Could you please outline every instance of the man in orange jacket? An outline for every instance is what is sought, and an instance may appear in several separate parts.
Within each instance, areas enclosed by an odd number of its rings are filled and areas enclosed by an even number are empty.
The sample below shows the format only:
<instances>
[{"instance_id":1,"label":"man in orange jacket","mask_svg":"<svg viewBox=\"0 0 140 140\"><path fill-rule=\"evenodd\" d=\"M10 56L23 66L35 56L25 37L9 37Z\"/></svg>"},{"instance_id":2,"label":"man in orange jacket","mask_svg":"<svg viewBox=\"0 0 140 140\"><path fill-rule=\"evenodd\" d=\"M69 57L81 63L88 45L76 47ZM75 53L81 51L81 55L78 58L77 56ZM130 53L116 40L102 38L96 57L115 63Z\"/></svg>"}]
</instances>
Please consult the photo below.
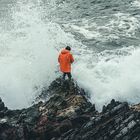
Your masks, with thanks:
<instances>
[{"instance_id":1,"label":"man in orange jacket","mask_svg":"<svg viewBox=\"0 0 140 140\"><path fill-rule=\"evenodd\" d=\"M60 54L59 53L58 61L60 64L60 69L63 73L63 79L65 79L66 74L71 81L71 76L72 78L71 73L71 65L74 61L74 59L71 53L70 54L71 49L68 45L66 48L62 50Z\"/></svg>"}]
</instances>

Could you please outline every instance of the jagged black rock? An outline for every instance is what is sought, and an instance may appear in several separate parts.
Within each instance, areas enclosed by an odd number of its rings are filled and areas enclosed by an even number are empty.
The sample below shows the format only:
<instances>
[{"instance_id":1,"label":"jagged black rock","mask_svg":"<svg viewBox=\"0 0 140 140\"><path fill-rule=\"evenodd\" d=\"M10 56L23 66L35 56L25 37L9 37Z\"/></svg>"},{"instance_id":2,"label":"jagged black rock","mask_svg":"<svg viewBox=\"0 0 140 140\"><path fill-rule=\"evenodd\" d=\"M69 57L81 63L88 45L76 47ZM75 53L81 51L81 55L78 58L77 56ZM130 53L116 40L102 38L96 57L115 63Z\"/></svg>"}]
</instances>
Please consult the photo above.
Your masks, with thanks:
<instances>
[{"instance_id":1,"label":"jagged black rock","mask_svg":"<svg viewBox=\"0 0 140 140\"><path fill-rule=\"evenodd\" d=\"M104 106L102 112L99 113L95 108L95 105L90 103L86 95L87 95L85 91L78 86L73 80L69 81L70 80L65 80L65 81L59 78L52 82L48 89L43 91L39 98L43 100L36 104L26 109L18 110L9 110L4 104L0 98L0 140L140 140L140 113L139 107L135 106L130 108L127 102L120 102L113 100L106 106Z\"/></svg>"}]
</instances>

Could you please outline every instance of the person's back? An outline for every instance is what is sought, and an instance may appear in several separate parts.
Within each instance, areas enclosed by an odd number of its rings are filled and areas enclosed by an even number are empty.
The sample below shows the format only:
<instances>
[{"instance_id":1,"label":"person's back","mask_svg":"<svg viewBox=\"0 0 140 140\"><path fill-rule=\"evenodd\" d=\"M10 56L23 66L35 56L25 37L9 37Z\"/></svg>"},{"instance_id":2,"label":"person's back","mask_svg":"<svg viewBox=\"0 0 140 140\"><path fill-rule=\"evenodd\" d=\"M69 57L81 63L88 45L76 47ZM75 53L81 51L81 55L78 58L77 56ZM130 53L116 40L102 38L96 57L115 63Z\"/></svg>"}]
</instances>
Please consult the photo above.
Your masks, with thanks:
<instances>
[{"instance_id":1,"label":"person's back","mask_svg":"<svg viewBox=\"0 0 140 140\"><path fill-rule=\"evenodd\" d=\"M71 53L70 52L71 49L68 45L66 48L62 50L60 54L59 53L58 61L60 64L60 69L63 73L63 77L65 80L65 76L68 75L69 79L71 79L71 63L75 62L74 61L74 59Z\"/></svg>"}]
</instances>

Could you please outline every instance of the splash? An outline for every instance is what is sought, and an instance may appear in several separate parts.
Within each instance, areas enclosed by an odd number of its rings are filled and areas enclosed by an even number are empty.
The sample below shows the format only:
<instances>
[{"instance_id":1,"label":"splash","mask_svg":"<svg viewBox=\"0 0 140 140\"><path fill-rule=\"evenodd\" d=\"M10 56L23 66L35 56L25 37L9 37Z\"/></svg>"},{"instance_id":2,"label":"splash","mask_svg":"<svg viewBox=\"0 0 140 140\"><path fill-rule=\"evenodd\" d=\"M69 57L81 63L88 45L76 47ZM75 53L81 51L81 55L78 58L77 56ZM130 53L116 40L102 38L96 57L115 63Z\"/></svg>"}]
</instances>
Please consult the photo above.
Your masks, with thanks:
<instances>
[{"instance_id":1,"label":"splash","mask_svg":"<svg viewBox=\"0 0 140 140\"><path fill-rule=\"evenodd\" d=\"M1 29L0 40L1 41L0 62L1 67L0 68L0 97L2 97L4 101L9 108L21 108L29 106L37 94L38 95L40 93L43 87L47 87L51 81L55 79L57 75L55 72L57 68L57 58L58 52L56 48L60 48L65 46L62 44L67 44L68 40L72 40L72 36L68 35L61 29L59 25L47 20L45 24L42 20L42 13L40 3L25 2L19 1L11 10L11 23L6 23L9 28Z\"/></svg>"},{"instance_id":2,"label":"splash","mask_svg":"<svg viewBox=\"0 0 140 140\"><path fill-rule=\"evenodd\" d=\"M120 101L127 101L131 103L138 103L140 98L139 96L140 90L138 83L140 83L139 69L140 65L139 61L140 51L136 46L120 47L120 49L116 48L111 50L106 50L102 52L98 51L93 47L86 47L81 42L74 39L74 35L71 34L70 31L78 32L88 39L94 39L98 41L99 45L103 42L108 42L114 39L121 39L121 37L135 37L135 34L140 27L137 18L132 16L129 14L119 13L111 16L106 25L98 24L91 19L88 21L83 20L80 26L74 23L75 24L64 22L65 29L71 28L73 30L66 30L70 33L64 31L60 25L52 21L55 16L54 14L51 18L51 10L55 10L55 1L52 1L48 8L48 14L44 13L42 6L43 4L39 1L18 1L11 9L10 16L8 22L1 22L0 35L0 66L0 97L2 97L4 101L9 108L21 108L29 106L33 100L41 91L43 87L47 87L59 74L55 73L57 66L57 60L58 50L62 48L66 45L71 45L75 60L72 73L75 80L77 80L80 85L90 93L92 102L95 103L99 110L100 110L103 105L108 103L113 98ZM102 17L106 19L108 17Z\"/></svg>"},{"instance_id":3,"label":"splash","mask_svg":"<svg viewBox=\"0 0 140 140\"><path fill-rule=\"evenodd\" d=\"M99 55L95 57L93 55L92 60L97 60L96 63L92 61L90 63L90 68L87 63L80 64L80 63L76 66L74 70L75 76L76 76L78 81L85 89L91 93L91 101L96 104L97 107L100 111L104 104L107 104L111 99L115 99L121 101L127 101L130 103L139 103L140 101L140 89L138 85L140 81L140 77L139 70L140 62L138 61L140 58L140 51L139 49L135 49L132 47L128 48L119 49L115 51L105 51L101 53L97 54ZM87 58L90 59L92 58Z\"/></svg>"},{"instance_id":4,"label":"splash","mask_svg":"<svg viewBox=\"0 0 140 140\"><path fill-rule=\"evenodd\" d=\"M135 7L139 9L140 7L140 0L136 0L131 3L133 7Z\"/></svg>"}]
</instances>

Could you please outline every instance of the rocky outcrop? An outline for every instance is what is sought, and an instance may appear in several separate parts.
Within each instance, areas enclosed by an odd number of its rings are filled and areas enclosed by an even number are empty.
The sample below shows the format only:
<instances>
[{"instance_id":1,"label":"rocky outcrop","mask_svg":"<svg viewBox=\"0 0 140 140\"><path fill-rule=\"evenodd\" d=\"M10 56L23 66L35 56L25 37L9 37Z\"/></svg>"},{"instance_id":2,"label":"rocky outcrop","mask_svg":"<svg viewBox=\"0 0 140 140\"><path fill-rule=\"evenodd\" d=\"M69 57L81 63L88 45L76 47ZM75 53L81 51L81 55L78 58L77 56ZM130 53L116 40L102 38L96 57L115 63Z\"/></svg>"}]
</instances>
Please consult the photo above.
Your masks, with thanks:
<instances>
[{"instance_id":1,"label":"rocky outcrop","mask_svg":"<svg viewBox=\"0 0 140 140\"><path fill-rule=\"evenodd\" d=\"M77 130L78 129L73 129L70 134L62 136L61 135L61 139L68 139L73 140L71 139L80 140L123 140L139 140L140 138L140 113L138 112L136 112L130 109L129 108L128 104L126 103L115 102L113 99L110 104L107 106L103 108L103 112L91 118L91 120L84 124L83 125L82 127Z\"/></svg>"},{"instance_id":2,"label":"rocky outcrop","mask_svg":"<svg viewBox=\"0 0 140 140\"><path fill-rule=\"evenodd\" d=\"M19 110L8 110L5 106L1 99L0 102L0 140L94 140L140 140L140 113L136 106L131 107L125 102L121 103L114 100L110 101L112 102L106 106L104 106L102 112L100 113L95 109L95 105L90 103L87 95L84 90L79 87L74 81L70 81L66 80L64 81L60 78L54 80L48 89L44 89L42 93L37 100L41 100L36 104L27 109Z\"/></svg>"}]
</instances>

